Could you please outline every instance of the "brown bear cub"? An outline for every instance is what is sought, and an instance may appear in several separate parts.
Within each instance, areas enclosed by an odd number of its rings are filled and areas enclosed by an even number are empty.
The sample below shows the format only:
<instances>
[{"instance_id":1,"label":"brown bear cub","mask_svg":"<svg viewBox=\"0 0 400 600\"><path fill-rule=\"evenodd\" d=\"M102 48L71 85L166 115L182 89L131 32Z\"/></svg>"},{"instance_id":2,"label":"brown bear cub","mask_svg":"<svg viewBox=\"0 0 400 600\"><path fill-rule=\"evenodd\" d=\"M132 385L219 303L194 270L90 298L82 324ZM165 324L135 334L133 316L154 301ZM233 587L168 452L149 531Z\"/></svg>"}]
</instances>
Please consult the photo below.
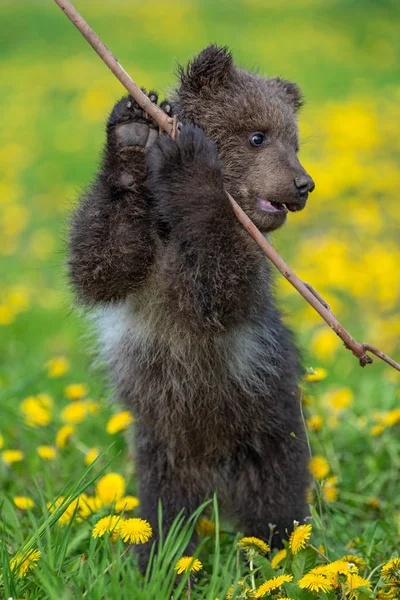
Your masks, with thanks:
<instances>
[{"instance_id":1,"label":"brown bear cub","mask_svg":"<svg viewBox=\"0 0 400 600\"><path fill-rule=\"evenodd\" d=\"M271 290L270 266L259 247L236 219L224 189L230 193L265 234L284 224L288 211L302 210L315 184L297 159L298 139L296 112L302 101L297 85L277 78L266 78L236 67L228 50L210 45L180 72L180 82L173 102L161 106L183 124L177 144L162 133L130 96L116 104L107 123L107 142L99 172L73 215L69 245L70 277L79 301L94 308L101 351L109 364L119 396L136 416L137 467L142 516L157 528L157 501L162 501L163 523L166 530L182 508L188 516L216 490L222 508L237 519L244 534L268 538L270 524L276 524L273 545L278 546L293 528L293 520L301 521L307 514L305 495L308 454L300 408L298 381L302 371L292 335L283 324Z\"/></svg>"}]
</instances>

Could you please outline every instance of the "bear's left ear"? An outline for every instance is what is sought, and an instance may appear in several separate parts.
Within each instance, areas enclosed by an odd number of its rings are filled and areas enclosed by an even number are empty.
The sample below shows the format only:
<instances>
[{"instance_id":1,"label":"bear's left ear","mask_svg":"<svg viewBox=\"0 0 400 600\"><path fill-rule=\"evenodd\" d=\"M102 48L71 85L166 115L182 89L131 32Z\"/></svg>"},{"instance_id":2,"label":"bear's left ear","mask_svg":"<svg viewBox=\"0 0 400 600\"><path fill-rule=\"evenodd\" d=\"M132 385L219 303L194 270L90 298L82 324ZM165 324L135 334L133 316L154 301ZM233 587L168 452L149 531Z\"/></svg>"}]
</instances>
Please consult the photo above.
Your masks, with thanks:
<instances>
[{"instance_id":1,"label":"bear's left ear","mask_svg":"<svg viewBox=\"0 0 400 600\"><path fill-rule=\"evenodd\" d=\"M225 81L232 80L234 73L235 67L232 56L227 47L219 47L213 44L206 48L190 61L186 68L179 66L178 69L181 85L181 90L189 91L195 94L199 93L202 87L212 88L223 85Z\"/></svg>"},{"instance_id":2,"label":"bear's left ear","mask_svg":"<svg viewBox=\"0 0 400 600\"><path fill-rule=\"evenodd\" d=\"M286 80L277 77L273 78L280 88L284 93L286 97L288 102L293 106L296 111L302 106L304 102L301 92L299 88L296 84Z\"/></svg>"}]
</instances>

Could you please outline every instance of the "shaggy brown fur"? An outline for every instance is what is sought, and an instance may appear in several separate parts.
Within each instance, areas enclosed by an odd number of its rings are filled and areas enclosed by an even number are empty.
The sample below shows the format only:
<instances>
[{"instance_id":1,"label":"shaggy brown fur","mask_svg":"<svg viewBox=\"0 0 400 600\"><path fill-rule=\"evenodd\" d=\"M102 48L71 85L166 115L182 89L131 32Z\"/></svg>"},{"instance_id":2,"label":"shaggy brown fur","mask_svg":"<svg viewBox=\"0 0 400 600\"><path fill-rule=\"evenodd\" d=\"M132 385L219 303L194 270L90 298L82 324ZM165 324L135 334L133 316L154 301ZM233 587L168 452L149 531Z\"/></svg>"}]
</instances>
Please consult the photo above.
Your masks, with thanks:
<instances>
[{"instance_id":1,"label":"shaggy brown fur","mask_svg":"<svg viewBox=\"0 0 400 600\"><path fill-rule=\"evenodd\" d=\"M180 83L172 107L184 125L177 145L164 134L158 137L154 125L130 97L122 99L115 107L107 125L107 143L100 171L73 216L69 258L70 277L80 301L96 308L101 350L108 361L120 396L136 415L138 467L142 515L156 528L158 498L163 504L164 525L167 529L182 507L188 515L217 488L221 504L239 520L246 534L268 538L268 523L276 524L275 545L291 531L294 519L301 520L307 515L305 500L307 449L299 405L298 380L301 370L291 334L283 324L271 292L269 266L257 245L235 218L223 187L232 194L259 228L266 232L281 226L287 217L282 202L292 210L302 209L313 184L296 157L298 142L296 111L302 101L296 85L276 78L265 78L238 68L226 49L210 46L180 72ZM251 144L255 131L263 134L259 148ZM163 107L170 113L170 102Z\"/></svg>"}]
</instances>

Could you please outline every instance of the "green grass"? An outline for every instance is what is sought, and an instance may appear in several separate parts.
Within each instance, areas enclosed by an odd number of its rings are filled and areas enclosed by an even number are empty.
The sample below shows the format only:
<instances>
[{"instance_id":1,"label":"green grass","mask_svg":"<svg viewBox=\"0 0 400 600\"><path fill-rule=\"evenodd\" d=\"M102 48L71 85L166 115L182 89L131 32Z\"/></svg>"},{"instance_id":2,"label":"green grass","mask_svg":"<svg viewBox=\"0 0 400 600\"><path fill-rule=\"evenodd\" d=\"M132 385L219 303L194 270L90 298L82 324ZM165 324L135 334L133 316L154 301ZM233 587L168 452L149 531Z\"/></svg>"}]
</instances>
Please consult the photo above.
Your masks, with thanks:
<instances>
[{"instance_id":1,"label":"green grass","mask_svg":"<svg viewBox=\"0 0 400 600\"><path fill-rule=\"evenodd\" d=\"M0 458L1 530L1 598L154 598L185 597L187 581L181 580L174 592L174 565L195 522L179 523L155 561L152 574L143 580L121 539L115 544L91 538L91 528L111 507L61 528L45 505L61 495L95 494L94 478L110 472L123 474L129 495L137 493L131 435L106 433L106 423L121 408L112 402L107 377L94 369L87 320L73 309L73 301L65 278L64 245L69 212L79 192L92 179L104 138L104 121L114 102L125 92L53 2L1 2L0 63L3 83L0 101L3 120L0 136L0 433L4 450L20 449L24 460L9 465ZM398 284L400 210L398 200L400 143L398 139L400 39L397 2L291 0L287 2L252 0L214 3L206 1L154 3L112 1L78 2L77 7L139 84L166 92L172 86L175 61L184 62L211 41L229 45L240 64L299 82L308 100L300 118L303 146L301 157L318 184L307 210L292 219L273 239L284 259L326 296L340 319L358 340L367 341L398 357L400 290ZM330 561L353 551L367 562L361 574L381 589L378 567L400 552L399 420L393 412L399 405L399 376L378 361L363 370L284 282L278 281L279 302L303 349L306 365L325 368L328 376L319 382L305 384L306 414L323 418L321 430L309 432L314 454L326 458L330 471L315 488L312 502L313 546L323 544ZM233 598L247 597L237 583L242 578L250 588L251 578L244 554L237 555L235 542L241 534L223 522L221 535L204 541L198 555L204 565L191 592L192 598L224 599L230 585L234 584ZM43 461L35 449L41 445L54 445L57 432L64 423L62 411L70 402L63 391L69 383L86 383L89 397L99 405L97 414L88 414L53 461ZM35 428L28 425L21 414L21 401L42 392L52 397L51 423ZM9 559L30 546L43 552L37 566L23 579L8 570ZM71 366L62 377L50 378L44 364L55 356L66 356ZM256 582L258 586L273 573L268 560L255 557ZM28 512L15 508L14 496L32 496L36 506ZM103 452L88 472L83 458L93 446ZM303 600L312 596L289 583L285 595ZM326 495L326 477L336 477L337 499ZM284 571L299 575L299 560L291 558ZM380 420L386 419L380 435L371 435ZM217 517L217 504L208 509ZM351 393L349 404L339 405Z\"/></svg>"}]
</instances>

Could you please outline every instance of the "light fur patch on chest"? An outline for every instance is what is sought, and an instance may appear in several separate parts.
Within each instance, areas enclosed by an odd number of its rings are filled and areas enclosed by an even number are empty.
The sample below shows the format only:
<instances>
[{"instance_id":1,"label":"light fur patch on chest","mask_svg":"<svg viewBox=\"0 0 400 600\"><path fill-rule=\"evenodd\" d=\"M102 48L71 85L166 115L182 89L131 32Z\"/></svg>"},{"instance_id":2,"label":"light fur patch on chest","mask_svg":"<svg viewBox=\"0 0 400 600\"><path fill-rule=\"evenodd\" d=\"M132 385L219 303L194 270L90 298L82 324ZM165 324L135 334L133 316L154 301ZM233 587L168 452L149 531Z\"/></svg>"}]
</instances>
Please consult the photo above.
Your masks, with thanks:
<instances>
[{"instance_id":1,"label":"light fur patch on chest","mask_svg":"<svg viewBox=\"0 0 400 600\"><path fill-rule=\"evenodd\" d=\"M266 380L276 375L275 367L278 343L277 333L261 324L257 327L252 324L244 324L225 332L217 332L212 335L194 337L191 331L182 331L181 323L177 326L171 314L163 314L163 307L158 303L138 303L136 298L131 297L122 301L97 310L94 319L99 339L99 349L102 359L111 364L115 375L135 371L135 366L149 360L151 356L159 355L162 347L164 370L166 378L176 379L177 372L185 373L185 378L205 384L207 379L216 383L213 371L221 373L221 365L225 373L221 384L229 381L240 387L247 395L258 391L267 395ZM181 369L175 369L178 363Z\"/></svg>"}]
</instances>

